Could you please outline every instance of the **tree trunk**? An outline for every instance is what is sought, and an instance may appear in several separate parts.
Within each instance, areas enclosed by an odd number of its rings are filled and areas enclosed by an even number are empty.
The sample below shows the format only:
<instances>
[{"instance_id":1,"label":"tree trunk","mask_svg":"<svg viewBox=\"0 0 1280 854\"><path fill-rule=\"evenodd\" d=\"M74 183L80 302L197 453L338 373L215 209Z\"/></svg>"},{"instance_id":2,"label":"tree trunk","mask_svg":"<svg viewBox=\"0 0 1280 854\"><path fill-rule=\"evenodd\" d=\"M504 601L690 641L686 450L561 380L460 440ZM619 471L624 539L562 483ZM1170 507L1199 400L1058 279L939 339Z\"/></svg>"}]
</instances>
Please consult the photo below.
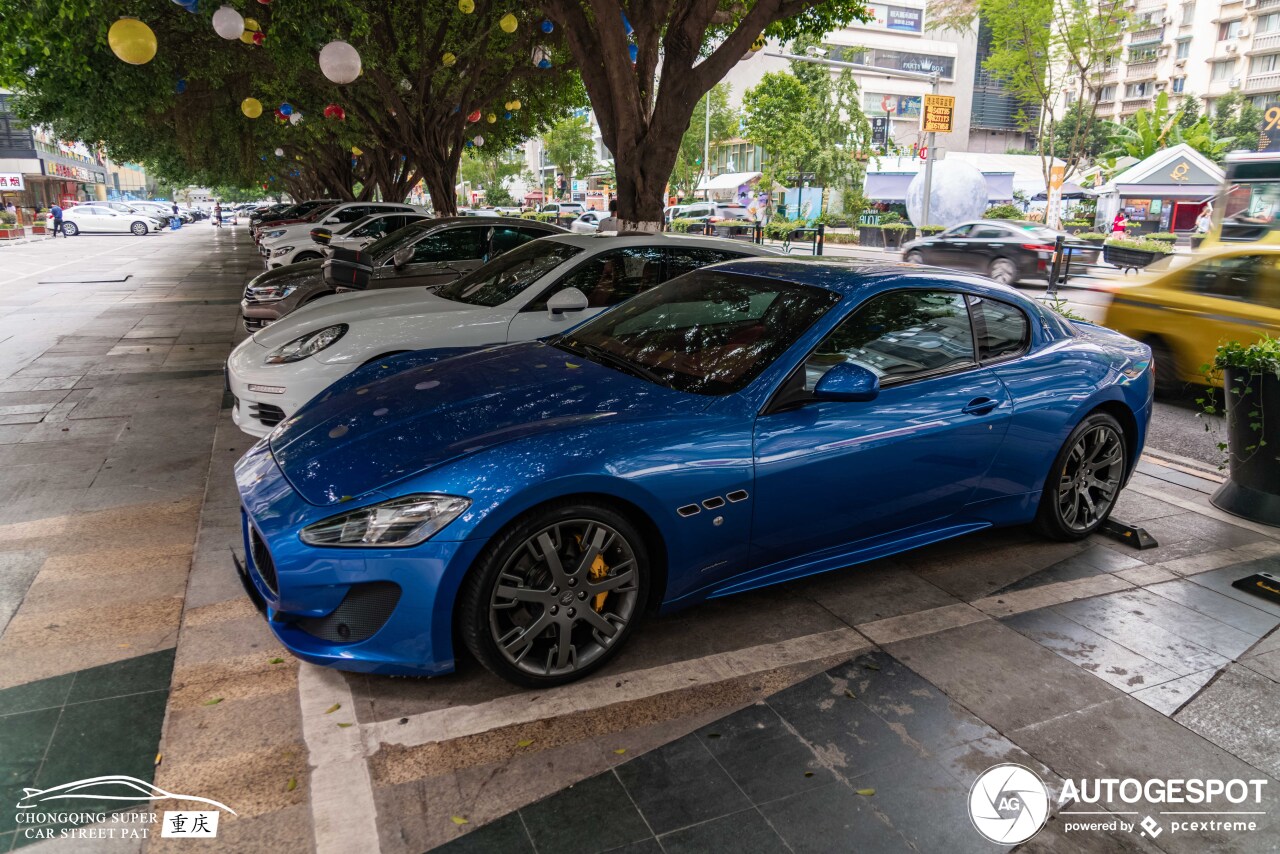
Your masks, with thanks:
<instances>
[{"instance_id":1,"label":"tree trunk","mask_svg":"<svg viewBox=\"0 0 1280 854\"><path fill-rule=\"evenodd\" d=\"M457 216L457 208L455 190L455 180L457 172L456 163L452 169L442 166L435 168L429 168L422 166L423 179L430 195L433 209L438 217Z\"/></svg>"}]
</instances>

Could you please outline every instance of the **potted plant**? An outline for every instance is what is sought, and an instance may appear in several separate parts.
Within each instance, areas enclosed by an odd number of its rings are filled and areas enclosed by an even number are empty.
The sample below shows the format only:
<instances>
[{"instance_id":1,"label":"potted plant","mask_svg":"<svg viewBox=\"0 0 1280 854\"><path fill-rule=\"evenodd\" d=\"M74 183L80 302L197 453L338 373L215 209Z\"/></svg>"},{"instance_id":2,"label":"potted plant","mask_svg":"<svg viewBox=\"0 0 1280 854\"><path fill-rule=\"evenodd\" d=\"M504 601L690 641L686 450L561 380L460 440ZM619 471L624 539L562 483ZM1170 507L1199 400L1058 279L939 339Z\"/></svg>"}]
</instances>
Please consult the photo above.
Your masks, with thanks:
<instances>
[{"instance_id":1,"label":"potted plant","mask_svg":"<svg viewBox=\"0 0 1280 854\"><path fill-rule=\"evenodd\" d=\"M1155 240L1165 242L1171 245L1175 243L1178 239L1178 235L1171 232L1155 232L1143 236L1149 240Z\"/></svg>"},{"instance_id":2,"label":"potted plant","mask_svg":"<svg viewBox=\"0 0 1280 854\"><path fill-rule=\"evenodd\" d=\"M1172 253L1172 244L1163 241L1127 237L1107 239L1103 245L1104 261L1120 268L1126 273L1143 269L1159 259Z\"/></svg>"},{"instance_id":3,"label":"potted plant","mask_svg":"<svg viewBox=\"0 0 1280 854\"><path fill-rule=\"evenodd\" d=\"M1218 346L1212 367L1205 365L1211 380L1221 376L1224 392L1227 442L1218 446L1227 453L1228 480L1209 499L1214 505L1232 514L1269 525L1280 526L1280 338L1265 336L1253 344L1231 342ZM1208 413L1217 414L1214 398L1201 403Z\"/></svg>"},{"instance_id":4,"label":"potted plant","mask_svg":"<svg viewBox=\"0 0 1280 854\"><path fill-rule=\"evenodd\" d=\"M0 239L16 239L25 237L25 230L16 224L16 217L12 214L4 211L0 211Z\"/></svg>"},{"instance_id":5,"label":"potted plant","mask_svg":"<svg viewBox=\"0 0 1280 854\"><path fill-rule=\"evenodd\" d=\"M920 227L919 232L921 237L928 237L939 233L945 230L946 226L928 225Z\"/></svg>"},{"instance_id":6,"label":"potted plant","mask_svg":"<svg viewBox=\"0 0 1280 854\"><path fill-rule=\"evenodd\" d=\"M876 224L860 223L858 227L858 237L860 245L866 247L878 247L883 246L883 234L882 225Z\"/></svg>"},{"instance_id":7,"label":"potted plant","mask_svg":"<svg viewBox=\"0 0 1280 854\"><path fill-rule=\"evenodd\" d=\"M883 236L883 247L889 249L897 249L901 247L909 227L905 224L900 222L894 222L880 226Z\"/></svg>"},{"instance_id":8,"label":"potted plant","mask_svg":"<svg viewBox=\"0 0 1280 854\"><path fill-rule=\"evenodd\" d=\"M1097 232L1087 231L1076 235L1079 240L1090 243L1096 246L1102 246L1107 239L1107 235Z\"/></svg>"},{"instance_id":9,"label":"potted plant","mask_svg":"<svg viewBox=\"0 0 1280 854\"><path fill-rule=\"evenodd\" d=\"M1016 205L1007 203L992 206L983 213L983 218L990 219L1022 220L1026 218L1022 210Z\"/></svg>"}]
</instances>

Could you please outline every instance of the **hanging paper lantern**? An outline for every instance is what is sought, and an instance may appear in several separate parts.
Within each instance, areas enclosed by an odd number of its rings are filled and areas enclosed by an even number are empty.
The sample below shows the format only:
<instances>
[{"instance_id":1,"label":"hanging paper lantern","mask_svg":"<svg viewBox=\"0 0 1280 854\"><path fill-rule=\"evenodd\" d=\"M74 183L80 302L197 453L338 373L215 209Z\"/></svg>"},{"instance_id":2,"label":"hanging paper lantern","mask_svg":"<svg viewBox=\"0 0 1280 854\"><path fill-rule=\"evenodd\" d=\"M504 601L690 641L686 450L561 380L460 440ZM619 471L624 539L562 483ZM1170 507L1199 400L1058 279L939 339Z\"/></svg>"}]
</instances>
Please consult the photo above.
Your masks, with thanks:
<instances>
[{"instance_id":1,"label":"hanging paper lantern","mask_svg":"<svg viewBox=\"0 0 1280 854\"><path fill-rule=\"evenodd\" d=\"M509 120L513 117L513 113L510 111L506 111L503 116L504 120Z\"/></svg>"},{"instance_id":2,"label":"hanging paper lantern","mask_svg":"<svg viewBox=\"0 0 1280 854\"><path fill-rule=\"evenodd\" d=\"M185 93L187 86L187 81L181 78L176 81L175 86L175 91L177 94L181 94Z\"/></svg>"},{"instance_id":3,"label":"hanging paper lantern","mask_svg":"<svg viewBox=\"0 0 1280 854\"><path fill-rule=\"evenodd\" d=\"M484 137L479 135L478 135L472 140L476 147L482 147L484 144Z\"/></svg>"},{"instance_id":4,"label":"hanging paper lantern","mask_svg":"<svg viewBox=\"0 0 1280 854\"><path fill-rule=\"evenodd\" d=\"M265 162L267 158L265 154L261 155L260 154L260 159Z\"/></svg>"},{"instance_id":5,"label":"hanging paper lantern","mask_svg":"<svg viewBox=\"0 0 1280 854\"><path fill-rule=\"evenodd\" d=\"M241 106L242 113L247 117L252 119L256 119L262 114L263 108L261 103L257 98L249 97L242 101Z\"/></svg>"},{"instance_id":6,"label":"hanging paper lantern","mask_svg":"<svg viewBox=\"0 0 1280 854\"><path fill-rule=\"evenodd\" d=\"M240 38L245 29L245 21L238 11L230 6L224 5L215 12L212 19L213 28L218 35L227 40L234 40Z\"/></svg>"},{"instance_id":7,"label":"hanging paper lantern","mask_svg":"<svg viewBox=\"0 0 1280 854\"><path fill-rule=\"evenodd\" d=\"M299 112L295 111L289 115L288 120L291 125L296 125L300 123L303 119L303 114Z\"/></svg>"},{"instance_id":8,"label":"hanging paper lantern","mask_svg":"<svg viewBox=\"0 0 1280 854\"><path fill-rule=\"evenodd\" d=\"M350 165L355 168L358 164L358 162L356 158L352 157L350 160Z\"/></svg>"},{"instance_id":9,"label":"hanging paper lantern","mask_svg":"<svg viewBox=\"0 0 1280 854\"><path fill-rule=\"evenodd\" d=\"M492 124L497 121L497 117L495 113L489 113L486 117L486 122Z\"/></svg>"},{"instance_id":10,"label":"hanging paper lantern","mask_svg":"<svg viewBox=\"0 0 1280 854\"><path fill-rule=\"evenodd\" d=\"M336 104L329 104L324 110L323 114L326 118L340 120L345 120L345 109Z\"/></svg>"},{"instance_id":11,"label":"hanging paper lantern","mask_svg":"<svg viewBox=\"0 0 1280 854\"><path fill-rule=\"evenodd\" d=\"M474 143L470 140L466 140L464 146L464 147L469 148L473 147Z\"/></svg>"},{"instance_id":12,"label":"hanging paper lantern","mask_svg":"<svg viewBox=\"0 0 1280 854\"><path fill-rule=\"evenodd\" d=\"M259 31L252 34L251 38L254 45L261 46L265 41L266 36L264 32Z\"/></svg>"},{"instance_id":13,"label":"hanging paper lantern","mask_svg":"<svg viewBox=\"0 0 1280 854\"><path fill-rule=\"evenodd\" d=\"M279 110L283 115L288 116L293 113L294 109L288 102L285 102L280 105Z\"/></svg>"},{"instance_id":14,"label":"hanging paper lantern","mask_svg":"<svg viewBox=\"0 0 1280 854\"><path fill-rule=\"evenodd\" d=\"M548 69L552 67L552 63L550 59L545 56L538 61L537 66L542 69Z\"/></svg>"},{"instance_id":15,"label":"hanging paper lantern","mask_svg":"<svg viewBox=\"0 0 1280 854\"><path fill-rule=\"evenodd\" d=\"M246 44L254 44L254 34L260 32L261 28L259 24L255 19L249 18L244 18L244 30L240 36L240 40Z\"/></svg>"},{"instance_id":16,"label":"hanging paper lantern","mask_svg":"<svg viewBox=\"0 0 1280 854\"><path fill-rule=\"evenodd\" d=\"M507 33L514 33L518 27L518 21L515 15L511 13L508 13L499 20L499 25L502 30Z\"/></svg>"},{"instance_id":17,"label":"hanging paper lantern","mask_svg":"<svg viewBox=\"0 0 1280 854\"><path fill-rule=\"evenodd\" d=\"M402 78L399 83L400 90L404 92L408 92L412 90L412 83L406 78Z\"/></svg>"},{"instance_id":18,"label":"hanging paper lantern","mask_svg":"<svg viewBox=\"0 0 1280 854\"><path fill-rule=\"evenodd\" d=\"M276 150L275 148L275 153L276 157L283 157L284 153L283 149L281 148L277 148Z\"/></svg>"},{"instance_id":19,"label":"hanging paper lantern","mask_svg":"<svg viewBox=\"0 0 1280 854\"><path fill-rule=\"evenodd\" d=\"M467 117L467 121L470 123L475 123L480 121L481 115L481 111L478 109L470 113Z\"/></svg>"},{"instance_id":20,"label":"hanging paper lantern","mask_svg":"<svg viewBox=\"0 0 1280 854\"><path fill-rule=\"evenodd\" d=\"M345 41L337 40L324 46L319 55L319 65L326 78L339 85L348 84L357 79L362 69L360 56L356 49Z\"/></svg>"},{"instance_id":21,"label":"hanging paper lantern","mask_svg":"<svg viewBox=\"0 0 1280 854\"><path fill-rule=\"evenodd\" d=\"M474 12L475 8L474 0L458 0L458 10L464 14L470 14Z\"/></svg>"},{"instance_id":22,"label":"hanging paper lantern","mask_svg":"<svg viewBox=\"0 0 1280 854\"><path fill-rule=\"evenodd\" d=\"M451 52L447 52L442 55L441 60L442 64L446 67L451 67L456 63L457 59L455 55Z\"/></svg>"},{"instance_id":23,"label":"hanging paper lantern","mask_svg":"<svg viewBox=\"0 0 1280 854\"><path fill-rule=\"evenodd\" d=\"M363 153L362 150L355 146L351 146L351 153L357 157L362 156Z\"/></svg>"},{"instance_id":24,"label":"hanging paper lantern","mask_svg":"<svg viewBox=\"0 0 1280 854\"><path fill-rule=\"evenodd\" d=\"M511 109L514 111L518 111L522 107L520 100L517 99L512 101Z\"/></svg>"},{"instance_id":25,"label":"hanging paper lantern","mask_svg":"<svg viewBox=\"0 0 1280 854\"><path fill-rule=\"evenodd\" d=\"M271 4L271 0L257 0L258 4L266 6Z\"/></svg>"},{"instance_id":26,"label":"hanging paper lantern","mask_svg":"<svg viewBox=\"0 0 1280 854\"><path fill-rule=\"evenodd\" d=\"M548 19L544 19L541 25L541 31L548 34L554 31L554 24Z\"/></svg>"},{"instance_id":27,"label":"hanging paper lantern","mask_svg":"<svg viewBox=\"0 0 1280 854\"><path fill-rule=\"evenodd\" d=\"M157 41L154 33L147 24L133 18L121 18L111 25L108 32L108 44L112 51L121 61L134 65L143 65L153 59L157 51Z\"/></svg>"},{"instance_id":28,"label":"hanging paper lantern","mask_svg":"<svg viewBox=\"0 0 1280 854\"><path fill-rule=\"evenodd\" d=\"M630 61L634 64L637 62L638 52L638 48L636 44L632 43L628 45Z\"/></svg>"},{"instance_id":29,"label":"hanging paper lantern","mask_svg":"<svg viewBox=\"0 0 1280 854\"><path fill-rule=\"evenodd\" d=\"M752 44L750 50L753 52L757 52L765 47L765 35L761 34Z\"/></svg>"},{"instance_id":30,"label":"hanging paper lantern","mask_svg":"<svg viewBox=\"0 0 1280 854\"><path fill-rule=\"evenodd\" d=\"M625 12L621 12L621 19L625 29L626 35L630 36L633 32L633 28L628 19Z\"/></svg>"}]
</instances>

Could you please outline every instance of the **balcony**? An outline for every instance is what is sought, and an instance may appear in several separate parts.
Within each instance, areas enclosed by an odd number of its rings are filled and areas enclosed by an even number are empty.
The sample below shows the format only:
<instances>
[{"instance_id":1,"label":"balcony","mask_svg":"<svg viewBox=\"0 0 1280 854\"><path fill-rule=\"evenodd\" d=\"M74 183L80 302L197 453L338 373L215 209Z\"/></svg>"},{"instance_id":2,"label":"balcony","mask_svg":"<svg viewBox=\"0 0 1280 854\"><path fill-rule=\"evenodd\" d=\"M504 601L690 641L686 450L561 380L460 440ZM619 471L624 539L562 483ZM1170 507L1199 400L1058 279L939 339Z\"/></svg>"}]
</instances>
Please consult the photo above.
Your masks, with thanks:
<instances>
[{"instance_id":1,"label":"balcony","mask_svg":"<svg viewBox=\"0 0 1280 854\"><path fill-rule=\"evenodd\" d=\"M1107 68L1092 72L1092 77L1094 82L1108 82L1115 81L1118 76L1118 67L1113 65Z\"/></svg>"},{"instance_id":2,"label":"balcony","mask_svg":"<svg viewBox=\"0 0 1280 854\"><path fill-rule=\"evenodd\" d=\"M1280 7L1280 0L1259 0L1256 10L1259 11Z\"/></svg>"},{"instance_id":3,"label":"balcony","mask_svg":"<svg viewBox=\"0 0 1280 854\"><path fill-rule=\"evenodd\" d=\"M1247 53L1251 55L1273 53L1280 52L1280 32L1260 34L1254 36L1251 46Z\"/></svg>"},{"instance_id":4,"label":"balcony","mask_svg":"<svg viewBox=\"0 0 1280 854\"><path fill-rule=\"evenodd\" d=\"M1153 42L1158 42L1163 39L1164 29L1163 25L1152 25L1136 31L1132 32L1130 38L1130 46L1134 45Z\"/></svg>"},{"instance_id":5,"label":"balcony","mask_svg":"<svg viewBox=\"0 0 1280 854\"><path fill-rule=\"evenodd\" d=\"M1135 113L1140 109L1150 109L1153 105L1153 99L1150 95L1146 97L1132 98L1125 98L1121 103L1120 114L1125 115Z\"/></svg>"},{"instance_id":6,"label":"balcony","mask_svg":"<svg viewBox=\"0 0 1280 854\"><path fill-rule=\"evenodd\" d=\"M1246 79L1244 89L1248 93L1267 92L1280 90L1280 71L1275 71L1251 76Z\"/></svg>"},{"instance_id":7,"label":"balcony","mask_svg":"<svg viewBox=\"0 0 1280 854\"><path fill-rule=\"evenodd\" d=\"M1158 60L1154 59L1150 59L1139 62L1129 63L1126 68L1125 79L1129 81L1143 79L1155 79L1157 75L1157 70Z\"/></svg>"}]
</instances>

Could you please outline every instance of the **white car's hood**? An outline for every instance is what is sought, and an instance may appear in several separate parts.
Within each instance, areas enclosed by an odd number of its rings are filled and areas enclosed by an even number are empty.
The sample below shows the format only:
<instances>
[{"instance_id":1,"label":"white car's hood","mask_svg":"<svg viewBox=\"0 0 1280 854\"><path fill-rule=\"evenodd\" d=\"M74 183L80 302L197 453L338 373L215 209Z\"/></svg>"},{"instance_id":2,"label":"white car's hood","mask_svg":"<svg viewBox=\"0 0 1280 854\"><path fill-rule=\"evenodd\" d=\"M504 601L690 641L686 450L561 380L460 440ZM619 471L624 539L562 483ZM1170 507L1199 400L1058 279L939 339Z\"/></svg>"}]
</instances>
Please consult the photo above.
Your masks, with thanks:
<instances>
[{"instance_id":1,"label":"white car's hood","mask_svg":"<svg viewBox=\"0 0 1280 854\"><path fill-rule=\"evenodd\" d=\"M319 227L316 223L302 223L288 226L282 226L276 229L268 227L263 229L263 238L261 243L265 245L273 245L288 240L295 240L301 238L309 238L310 231L314 228ZM266 235L282 227L286 233L274 238L267 238Z\"/></svg>"},{"instance_id":2,"label":"white car's hood","mask_svg":"<svg viewBox=\"0 0 1280 854\"><path fill-rule=\"evenodd\" d=\"M435 316L448 317L444 324L449 327L466 326L468 318L464 315L473 314L478 318L491 318L496 309L447 300L434 295L425 288L392 288L380 290L338 294L313 302L255 333L252 339L261 346L275 348L308 333L338 323L369 324L373 327L388 326L384 321L391 321L390 326L401 326L408 320L420 321Z\"/></svg>"}]
</instances>

